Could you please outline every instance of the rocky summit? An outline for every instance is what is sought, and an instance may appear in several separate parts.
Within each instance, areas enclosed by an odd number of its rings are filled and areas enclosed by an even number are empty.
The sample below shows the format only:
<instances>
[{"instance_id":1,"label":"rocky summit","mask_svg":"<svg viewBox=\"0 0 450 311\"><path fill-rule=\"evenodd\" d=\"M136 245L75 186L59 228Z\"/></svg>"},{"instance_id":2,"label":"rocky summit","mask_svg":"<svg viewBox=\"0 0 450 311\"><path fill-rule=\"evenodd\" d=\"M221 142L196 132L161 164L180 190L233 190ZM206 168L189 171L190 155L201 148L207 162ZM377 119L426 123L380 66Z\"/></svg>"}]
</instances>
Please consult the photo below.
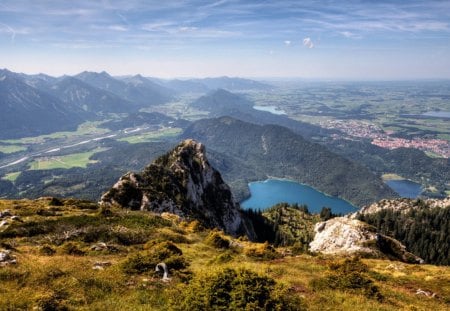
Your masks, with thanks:
<instances>
[{"instance_id":1,"label":"rocky summit","mask_svg":"<svg viewBox=\"0 0 450 311\"><path fill-rule=\"evenodd\" d=\"M128 173L122 176L114 186L102 196L100 203L104 206L116 205L134 210L146 210L158 213L169 212L188 220L198 220L203 226L211 228L218 228L232 235L246 235L252 239L255 235L251 225L244 217L239 205L235 202L229 187L223 180L219 172L212 167L206 157L204 145L192 139L188 139L183 141L171 151L155 160L140 173Z\"/></svg>"},{"instance_id":2,"label":"rocky summit","mask_svg":"<svg viewBox=\"0 0 450 311\"><path fill-rule=\"evenodd\" d=\"M373 257L393 259L411 263L423 263L422 259L407 251L405 246L398 241L390 237L377 233L376 228L356 219L352 219L348 217L337 217L326 221L315 224L315 234L314 239L310 244L310 250L314 252L319 252L327 254L353 254Z\"/></svg>"}]
</instances>

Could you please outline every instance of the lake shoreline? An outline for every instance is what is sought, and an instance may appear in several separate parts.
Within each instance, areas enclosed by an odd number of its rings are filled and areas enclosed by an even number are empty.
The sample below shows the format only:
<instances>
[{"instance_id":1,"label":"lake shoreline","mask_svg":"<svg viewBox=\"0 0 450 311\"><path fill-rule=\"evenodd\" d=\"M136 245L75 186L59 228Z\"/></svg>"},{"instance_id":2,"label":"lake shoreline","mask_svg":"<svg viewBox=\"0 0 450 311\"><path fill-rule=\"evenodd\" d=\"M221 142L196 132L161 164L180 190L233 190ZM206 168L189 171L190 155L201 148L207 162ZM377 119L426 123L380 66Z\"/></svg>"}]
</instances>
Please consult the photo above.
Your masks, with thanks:
<instances>
[{"instance_id":1,"label":"lake shoreline","mask_svg":"<svg viewBox=\"0 0 450 311\"><path fill-rule=\"evenodd\" d=\"M248 185L250 192L250 196L244 199L239 202L242 208L246 209L250 208L258 210L264 210L279 203L286 202L292 204L296 203L302 205L307 205L311 213L319 213L322 207L326 206L332 208L333 213L349 214L358 211L360 208L348 201L338 197L330 195L314 188L309 185L287 178L269 176L264 180L249 182ZM265 189L259 193L261 187Z\"/></svg>"}]
</instances>

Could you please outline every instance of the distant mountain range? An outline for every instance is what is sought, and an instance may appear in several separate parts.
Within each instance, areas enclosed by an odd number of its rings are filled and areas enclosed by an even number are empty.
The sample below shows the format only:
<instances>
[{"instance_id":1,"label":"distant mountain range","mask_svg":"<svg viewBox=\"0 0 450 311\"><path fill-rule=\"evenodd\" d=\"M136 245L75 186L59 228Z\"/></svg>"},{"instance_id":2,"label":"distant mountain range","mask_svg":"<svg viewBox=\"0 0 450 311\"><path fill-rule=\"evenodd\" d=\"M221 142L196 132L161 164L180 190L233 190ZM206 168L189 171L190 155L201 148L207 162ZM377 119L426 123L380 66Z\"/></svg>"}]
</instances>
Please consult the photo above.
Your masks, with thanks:
<instances>
[{"instance_id":1,"label":"distant mountain range","mask_svg":"<svg viewBox=\"0 0 450 311\"><path fill-rule=\"evenodd\" d=\"M75 106L67 106L63 101L52 95L29 85L17 75L7 70L0 70L0 138L4 139L9 138L15 138L27 136L34 136L64 130L72 130L76 129L77 125L83 121L85 117L83 110Z\"/></svg>"},{"instance_id":2,"label":"distant mountain range","mask_svg":"<svg viewBox=\"0 0 450 311\"><path fill-rule=\"evenodd\" d=\"M105 72L98 73L85 71L75 76L52 77L44 74L30 75L12 72L5 69L0 71L0 110L1 114L0 139L17 138L51 133L56 131L73 130L81 123L87 120L94 120L108 113L132 113L149 106L162 104L171 101L180 93L205 93L216 88L225 88L231 90L263 89L272 87L256 81L246 79L222 77L216 78L181 80L164 80L153 78L147 78L140 75L121 77L113 77Z\"/></svg>"}]
</instances>

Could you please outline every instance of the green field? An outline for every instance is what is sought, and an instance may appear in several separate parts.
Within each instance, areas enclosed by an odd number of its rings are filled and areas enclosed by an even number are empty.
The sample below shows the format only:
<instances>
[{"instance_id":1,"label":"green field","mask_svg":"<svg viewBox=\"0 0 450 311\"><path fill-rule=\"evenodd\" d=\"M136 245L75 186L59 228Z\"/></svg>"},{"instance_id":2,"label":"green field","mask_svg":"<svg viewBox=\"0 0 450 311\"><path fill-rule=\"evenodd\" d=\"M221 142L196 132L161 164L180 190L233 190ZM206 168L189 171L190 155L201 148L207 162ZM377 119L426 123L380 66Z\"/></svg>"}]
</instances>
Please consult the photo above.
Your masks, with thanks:
<instances>
[{"instance_id":1,"label":"green field","mask_svg":"<svg viewBox=\"0 0 450 311\"><path fill-rule=\"evenodd\" d=\"M148 142L152 142L162 140L162 139L174 137L178 135L182 132L182 129L178 128L164 128L156 131L148 132L130 136L124 137L117 139L119 141L125 141L132 144L139 143Z\"/></svg>"},{"instance_id":2,"label":"green field","mask_svg":"<svg viewBox=\"0 0 450 311\"><path fill-rule=\"evenodd\" d=\"M77 131L69 132L70 131L61 132L57 132L50 134L33 137L27 137L19 139L3 140L1 142L12 144L32 144L44 142L44 141L49 139L68 138L75 136L85 135L90 134L103 134L109 132L109 130L97 127L104 121L99 121L91 122L90 121L79 125Z\"/></svg>"},{"instance_id":3,"label":"green field","mask_svg":"<svg viewBox=\"0 0 450 311\"><path fill-rule=\"evenodd\" d=\"M70 155L51 157L45 157L39 158L30 163L29 168L31 170L46 170L51 169L62 168L69 169L67 168L77 167L86 168L88 164L92 164L98 162L94 160L90 160L90 157L94 154L106 150L105 148L97 148L93 150L86 152L70 154Z\"/></svg>"},{"instance_id":4,"label":"green field","mask_svg":"<svg viewBox=\"0 0 450 311\"><path fill-rule=\"evenodd\" d=\"M19 145L0 145L0 152L7 154L12 153L18 152L19 151L23 151L27 149L25 146Z\"/></svg>"},{"instance_id":5,"label":"green field","mask_svg":"<svg viewBox=\"0 0 450 311\"><path fill-rule=\"evenodd\" d=\"M7 180L13 182L14 182L21 173L22 172L13 172L5 174L5 176L0 179Z\"/></svg>"}]
</instances>

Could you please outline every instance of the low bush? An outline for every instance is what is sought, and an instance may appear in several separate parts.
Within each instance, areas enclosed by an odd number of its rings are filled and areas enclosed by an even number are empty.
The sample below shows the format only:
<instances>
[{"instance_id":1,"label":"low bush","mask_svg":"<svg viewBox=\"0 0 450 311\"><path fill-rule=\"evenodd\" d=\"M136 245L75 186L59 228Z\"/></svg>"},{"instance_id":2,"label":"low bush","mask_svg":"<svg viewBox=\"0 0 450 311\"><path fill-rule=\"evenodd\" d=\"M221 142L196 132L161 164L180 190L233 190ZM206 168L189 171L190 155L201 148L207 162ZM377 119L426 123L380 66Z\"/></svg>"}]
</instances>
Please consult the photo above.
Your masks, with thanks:
<instances>
[{"instance_id":1,"label":"low bush","mask_svg":"<svg viewBox=\"0 0 450 311\"><path fill-rule=\"evenodd\" d=\"M227 238L221 233L217 231L211 231L208 235L205 240L205 243L216 248L223 249L228 249L230 246L230 240Z\"/></svg>"},{"instance_id":2,"label":"low bush","mask_svg":"<svg viewBox=\"0 0 450 311\"><path fill-rule=\"evenodd\" d=\"M171 301L171 310L279 310L302 310L302 304L300 299L291 295L282 287L277 285L273 279L266 276L262 276L248 270L235 270L229 268L211 275L200 276L194 279L184 288L179 296L182 300L179 299Z\"/></svg>"},{"instance_id":3,"label":"low bush","mask_svg":"<svg viewBox=\"0 0 450 311\"><path fill-rule=\"evenodd\" d=\"M85 253L85 251L84 251L79 243L71 242L65 242L60 248L61 253L64 254L78 256L83 256Z\"/></svg>"},{"instance_id":4,"label":"low bush","mask_svg":"<svg viewBox=\"0 0 450 311\"><path fill-rule=\"evenodd\" d=\"M329 270L324 277L312 280L310 285L316 290L320 290L329 289L345 291L363 295L369 298L373 298L382 301L383 297L378 288L370 278L368 275L368 268L365 264L361 262L359 258L356 257L352 259L346 259L342 262L334 262L329 265Z\"/></svg>"},{"instance_id":5,"label":"low bush","mask_svg":"<svg viewBox=\"0 0 450 311\"><path fill-rule=\"evenodd\" d=\"M182 251L174 244L168 241L156 244L149 243L145 245L146 250L129 256L122 264L122 270L128 274L138 274L150 271L154 271L157 264L161 262L165 262L169 270L181 270L189 266L182 255Z\"/></svg>"},{"instance_id":6,"label":"low bush","mask_svg":"<svg viewBox=\"0 0 450 311\"><path fill-rule=\"evenodd\" d=\"M257 246L252 246L245 249L244 248L244 253L245 255L254 259L263 260L269 260L276 259L282 257L282 255L276 251L274 247L267 242L266 243L255 245Z\"/></svg>"}]
</instances>

